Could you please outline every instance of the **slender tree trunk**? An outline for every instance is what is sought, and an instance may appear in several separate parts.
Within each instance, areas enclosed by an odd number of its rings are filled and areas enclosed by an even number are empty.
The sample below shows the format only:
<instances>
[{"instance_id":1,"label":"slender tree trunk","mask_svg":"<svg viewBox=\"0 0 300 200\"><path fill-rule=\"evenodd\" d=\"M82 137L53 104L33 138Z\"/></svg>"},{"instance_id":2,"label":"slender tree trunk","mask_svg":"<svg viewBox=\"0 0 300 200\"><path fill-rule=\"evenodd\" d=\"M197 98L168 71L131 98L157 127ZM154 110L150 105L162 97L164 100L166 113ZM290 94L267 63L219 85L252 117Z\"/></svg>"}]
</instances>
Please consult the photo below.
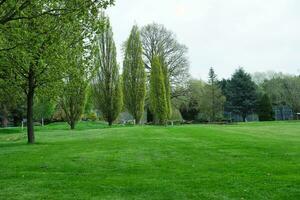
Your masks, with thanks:
<instances>
[{"instance_id":1,"label":"slender tree trunk","mask_svg":"<svg viewBox=\"0 0 300 200\"><path fill-rule=\"evenodd\" d=\"M2 115L2 119L1 124L2 122L2 127L4 127L4 128L8 126L8 112L6 106L6 105L3 106Z\"/></svg>"},{"instance_id":2,"label":"slender tree trunk","mask_svg":"<svg viewBox=\"0 0 300 200\"><path fill-rule=\"evenodd\" d=\"M74 130L75 128L75 121L73 120L71 120L70 125L71 130Z\"/></svg>"},{"instance_id":3,"label":"slender tree trunk","mask_svg":"<svg viewBox=\"0 0 300 200\"><path fill-rule=\"evenodd\" d=\"M242 116L243 120L243 122L246 122L246 115L243 114Z\"/></svg>"},{"instance_id":4,"label":"slender tree trunk","mask_svg":"<svg viewBox=\"0 0 300 200\"><path fill-rule=\"evenodd\" d=\"M33 109L34 91L35 86L34 79L34 75L32 70L30 67L29 71L28 84L27 102L27 129L28 143L31 144L35 143L34 128L33 113Z\"/></svg>"},{"instance_id":5,"label":"slender tree trunk","mask_svg":"<svg viewBox=\"0 0 300 200\"><path fill-rule=\"evenodd\" d=\"M19 118L17 116L13 116L13 123L15 127L19 125L19 120L18 122Z\"/></svg>"},{"instance_id":6,"label":"slender tree trunk","mask_svg":"<svg viewBox=\"0 0 300 200\"><path fill-rule=\"evenodd\" d=\"M2 118L2 127L4 128L8 126L8 121L7 117L3 115Z\"/></svg>"}]
</instances>

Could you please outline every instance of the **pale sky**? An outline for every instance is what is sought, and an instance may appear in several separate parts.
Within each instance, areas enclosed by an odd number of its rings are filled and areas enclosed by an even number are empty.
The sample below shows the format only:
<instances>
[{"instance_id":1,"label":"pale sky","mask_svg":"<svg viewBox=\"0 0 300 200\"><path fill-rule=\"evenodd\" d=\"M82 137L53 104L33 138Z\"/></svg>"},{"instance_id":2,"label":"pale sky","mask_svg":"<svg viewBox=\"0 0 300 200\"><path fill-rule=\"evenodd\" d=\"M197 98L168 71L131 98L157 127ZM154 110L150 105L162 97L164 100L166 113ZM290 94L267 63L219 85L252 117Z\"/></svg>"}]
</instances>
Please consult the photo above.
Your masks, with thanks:
<instances>
[{"instance_id":1,"label":"pale sky","mask_svg":"<svg viewBox=\"0 0 300 200\"><path fill-rule=\"evenodd\" d=\"M190 65L190 72L194 78L199 78L206 79L210 67L214 67L219 78L227 78L240 66L250 73L272 70L293 74L300 74L300 0L116 0L116 4L107 10L107 13L110 18L114 33L114 37L118 51L118 61L122 65L122 53L121 48L122 44L127 38L133 25L142 26L154 22L162 24L168 29L175 33L179 42L185 44L189 49L188 54Z\"/></svg>"}]
</instances>

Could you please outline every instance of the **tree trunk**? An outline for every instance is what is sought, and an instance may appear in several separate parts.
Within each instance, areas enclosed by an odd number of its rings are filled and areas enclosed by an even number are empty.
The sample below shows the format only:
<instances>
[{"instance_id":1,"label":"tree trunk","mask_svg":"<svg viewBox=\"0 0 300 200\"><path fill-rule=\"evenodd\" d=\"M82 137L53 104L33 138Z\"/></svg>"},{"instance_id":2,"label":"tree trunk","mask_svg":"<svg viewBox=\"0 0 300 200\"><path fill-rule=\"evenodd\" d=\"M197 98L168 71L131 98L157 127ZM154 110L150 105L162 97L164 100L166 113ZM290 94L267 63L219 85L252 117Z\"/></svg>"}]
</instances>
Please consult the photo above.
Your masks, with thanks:
<instances>
[{"instance_id":1,"label":"tree trunk","mask_svg":"<svg viewBox=\"0 0 300 200\"><path fill-rule=\"evenodd\" d=\"M34 86L35 88L34 81L34 75L32 70L30 67L29 71L28 84L27 101L27 129L28 143L31 144L35 143L34 128L33 113L33 109L34 91Z\"/></svg>"},{"instance_id":2,"label":"tree trunk","mask_svg":"<svg viewBox=\"0 0 300 200\"><path fill-rule=\"evenodd\" d=\"M246 115L242 115L243 121L244 122L246 122Z\"/></svg>"},{"instance_id":3,"label":"tree trunk","mask_svg":"<svg viewBox=\"0 0 300 200\"><path fill-rule=\"evenodd\" d=\"M141 124L141 120L136 118L133 120L135 120L134 125L140 125Z\"/></svg>"},{"instance_id":4,"label":"tree trunk","mask_svg":"<svg viewBox=\"0 0 300 200\"><path fill-rule=\"evenodd\" d=\"M75 128L75 121L73 120L71 120L70 125L71 130L74 130Z\"/></svg>"},{"instance_id":5,"label":"tree trunk","mask_svg":"<svg viewBox=\"0 0 300 200\"><path fill-rule=\"evenodd\" d=\"M3 106L2 115L2 119L1 124L2 122L2 127L4 128L8 126L8 112L6 106L6 105Z\"/></svg>"},{"instance_id":6,"label":"tree trunk","mask_svg":"<svg viewBox=\"0 0 300 200\"><path fill-rule=\"evenodd\" d=\"M109 120L108 123L111 128L113 122L111 121L113 120Z\"/></svg>"},{"instance_id":7,"label":"tree trunk","mask_svg":"<svg viewBox=\"0 0 300 200\"><path fill-rule=\"evenodd\" d=\"M8 121L7 117L3 115L2 118L2 123L1 121L2 124L3 129L4 128L8 126Z\"/></svg>"}]
</instances>

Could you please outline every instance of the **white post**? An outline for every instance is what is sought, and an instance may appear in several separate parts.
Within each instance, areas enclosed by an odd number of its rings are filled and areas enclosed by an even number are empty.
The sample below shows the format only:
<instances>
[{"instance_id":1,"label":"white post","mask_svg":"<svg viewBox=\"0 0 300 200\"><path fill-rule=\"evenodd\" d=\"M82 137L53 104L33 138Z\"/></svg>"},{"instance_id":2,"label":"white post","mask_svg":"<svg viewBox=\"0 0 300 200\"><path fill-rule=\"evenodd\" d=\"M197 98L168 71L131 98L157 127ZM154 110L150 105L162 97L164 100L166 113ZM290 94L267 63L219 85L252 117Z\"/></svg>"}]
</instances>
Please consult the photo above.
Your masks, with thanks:
<instances>
[{"instance_id":1,"label":"white post","mask_svg":"<svg viewBox=\"0 0 300 200\"><path fill-rule=\"evenodd\" d=\"M42 126L44 126L44 119L42 117Z\"/></svg>"},{"instance_id":2,"label":"white post","mask_svg":"<svg viewBox=\"0 0 300 200\"><path fill-rule=\"evenodd\" d=\"M22 125L21 128L22 126L22 130L23 132L24 124L23 119L22 121Z\"/></svg>"}]
</instances>

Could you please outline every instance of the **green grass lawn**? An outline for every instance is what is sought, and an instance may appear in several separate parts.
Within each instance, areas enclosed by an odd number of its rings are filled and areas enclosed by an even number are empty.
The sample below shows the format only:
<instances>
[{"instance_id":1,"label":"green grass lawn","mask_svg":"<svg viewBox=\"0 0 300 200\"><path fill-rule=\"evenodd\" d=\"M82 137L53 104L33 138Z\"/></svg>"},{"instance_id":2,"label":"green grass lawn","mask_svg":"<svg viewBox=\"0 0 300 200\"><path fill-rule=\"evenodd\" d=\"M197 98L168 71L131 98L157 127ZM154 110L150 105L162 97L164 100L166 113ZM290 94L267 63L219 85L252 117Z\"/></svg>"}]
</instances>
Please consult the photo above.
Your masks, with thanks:
<instances>
[{"instance_id":1,"label":"green grass lawn","mask_svg":"<svg viewBox=\"0 0 300 200\"><path fill-rule=\"evenodd\" d=\"M147 126L106 128L108 126L98 123L80 123L77 131L70 131L65 124L58 124L39 127L36 133L36 145L27 145L25 132L15 129L0 129L0 199L60 199L143 199L252 199L256 200L265 199L300 199L300 122L270 122L268 123L250 123L234 125L194 125L167 127L157 127Z\"/></svg>"}]
</instances>

